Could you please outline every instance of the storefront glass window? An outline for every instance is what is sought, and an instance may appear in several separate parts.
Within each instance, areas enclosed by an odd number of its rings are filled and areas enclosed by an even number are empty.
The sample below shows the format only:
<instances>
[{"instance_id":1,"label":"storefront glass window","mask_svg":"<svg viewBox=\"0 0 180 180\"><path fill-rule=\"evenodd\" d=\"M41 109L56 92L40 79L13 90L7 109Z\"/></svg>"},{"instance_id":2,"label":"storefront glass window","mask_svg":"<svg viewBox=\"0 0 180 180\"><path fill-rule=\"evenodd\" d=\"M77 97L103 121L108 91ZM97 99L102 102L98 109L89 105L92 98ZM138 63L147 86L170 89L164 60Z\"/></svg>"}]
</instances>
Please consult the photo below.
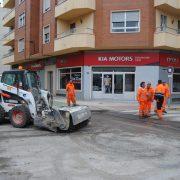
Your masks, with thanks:
<instances>
[{"instance_id":1,"label":"storefront glass window","mask_svg":"<svg viewBox=\"0 0 180 180\"><path fill-rule=\"evenodd\" d=\"M125 74L125 91L130 92L134 92L135 90L135 74Z\"/></svg>"},{"instance_id":2,"label":"storefront glass window","mask_svg":"<svg viewBox=\"0 0 180 180\"><path fill-rule=\"evenodd\" d=\"M61 69L61 71L59 72L64 73L70 73L70 69Z\"/></svg>"},{"instance_id":3,"label":"storefront glass window","mask_svg":"<svg viewBox=\"0 0 180 180\"><path fill-rule=\"evenodd\" d=\"M73 80L73 84L74 82L75 87L77 90L81 90L81 73L77 73L79 72L75 73L71 73L71 77Z\"/></svg>"},{"instance_id":4,"label":"storefront glass window","mask_svg":"<svg viewBox=\"0 0 180 180\"><path fill-rule=\"evenodd\" d=\"M173 77L173 92L180 92L180 73L178 74L174 74Z\"/></svg>"},{"instance_id":5,"label":"storefront glass window","mask_svg":"<svg viewBox=\"0 0 180 180\"><path fill-rule=\"evenodd\" d=\"M77 90L81 90L81 68L64 68L66 69L61 69L59 70L60 74L60 89L65 89L66 87L66 85L70 79L72 79L75 86L76 91Z\"/></svg>"},{"instance_id":6,"label":"storefront glass window","mask_svg":"<svg viewBox=\"0 0 180 180\"><path fill-rule=\"evenodd\" d=\"M93 74L93 91L102 91L102 74Z\"/></svg>"},{"instance_id":7,"label":"storefront glass window","mask_svg":"<svg viewBox=\"0 0 180 180\"><path fill-rule=\"evenodd\" d=\"M114 75L114 93L117 94L123 94L123 74L116 74L118 75Z\"/></svg>"},{"instance_id":8,"label":"storefront glass window","mask_svg":"<svg viewBox=\"0 0 180 180\"><path fill-rule=\"evenodd\" d=\"M176 73L180 74L180 68L178 69L174 69L174 73Z\"/></svg>"},{"instance_id":9,"label":"storefront glass window","mask_svg":"<svg viewBox=\"0 0 180 180\"><path fill-rule=\"evenodd\" d=\"M70 79L70 74L60 74L60 89L65 89L66 87L66 85Z\"/></svg>"}]
</instances>

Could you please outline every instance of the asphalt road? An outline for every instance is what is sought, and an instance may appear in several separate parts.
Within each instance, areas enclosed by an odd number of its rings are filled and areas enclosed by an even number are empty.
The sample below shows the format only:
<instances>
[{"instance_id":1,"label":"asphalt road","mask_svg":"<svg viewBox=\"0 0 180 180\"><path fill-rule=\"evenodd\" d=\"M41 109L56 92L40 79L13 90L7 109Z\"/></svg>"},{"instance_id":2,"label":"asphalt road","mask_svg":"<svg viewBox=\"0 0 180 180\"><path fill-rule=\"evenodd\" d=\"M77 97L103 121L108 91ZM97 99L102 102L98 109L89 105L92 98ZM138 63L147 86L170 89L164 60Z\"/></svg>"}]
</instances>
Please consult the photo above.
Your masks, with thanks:
<instances>
[{"instance_id":1,"label":"asphalt road","mask_svg":"<svg viewBox=\"0 0 180 180\"><path fill-rule=\"evenodd\" d=\"M92 121L88 126L70 134L66 133L54 133L32 127L25 129L16 129L7 124L0 125L0 180L24 180L28 179L59 180L135 180L151 180L180 179L180 124L169 122L161 122L149 119L148 121L140 120L134 116L105 111L93 112Z\"/></svg>"}]
</instances>

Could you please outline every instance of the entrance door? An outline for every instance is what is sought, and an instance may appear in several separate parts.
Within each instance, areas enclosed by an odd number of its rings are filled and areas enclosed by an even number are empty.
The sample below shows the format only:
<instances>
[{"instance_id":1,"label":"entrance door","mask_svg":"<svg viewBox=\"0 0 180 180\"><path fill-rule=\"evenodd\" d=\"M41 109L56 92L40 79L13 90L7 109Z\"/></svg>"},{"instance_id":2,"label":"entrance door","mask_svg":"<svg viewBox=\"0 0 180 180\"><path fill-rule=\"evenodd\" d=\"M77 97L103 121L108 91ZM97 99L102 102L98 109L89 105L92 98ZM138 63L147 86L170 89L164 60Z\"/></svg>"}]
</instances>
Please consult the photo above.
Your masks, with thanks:
<instances>
[{"instance_id":1,"label":"entrance door","mask_svg":"<svg viewBox=\"0 0 180 180\"><path fill-rule=\"evenodd\" d=\"M113 86L112 88L113 83L112 85L113 81L113 75L111 74L104 74L103 77L103 90L105 94L112 94Z\"/></svg>"},{"instance_id":2,"label":"entrance door","mask_svg":"<svg viewBox=\"0 0 180 180\"><path fill-rule=\"evenodd\" d=\"M53 71L48 71L48 83L47 81L48 85L47 83L48 91L50 91L52 94L53 92Z\"/></svg>"}]
</instances>

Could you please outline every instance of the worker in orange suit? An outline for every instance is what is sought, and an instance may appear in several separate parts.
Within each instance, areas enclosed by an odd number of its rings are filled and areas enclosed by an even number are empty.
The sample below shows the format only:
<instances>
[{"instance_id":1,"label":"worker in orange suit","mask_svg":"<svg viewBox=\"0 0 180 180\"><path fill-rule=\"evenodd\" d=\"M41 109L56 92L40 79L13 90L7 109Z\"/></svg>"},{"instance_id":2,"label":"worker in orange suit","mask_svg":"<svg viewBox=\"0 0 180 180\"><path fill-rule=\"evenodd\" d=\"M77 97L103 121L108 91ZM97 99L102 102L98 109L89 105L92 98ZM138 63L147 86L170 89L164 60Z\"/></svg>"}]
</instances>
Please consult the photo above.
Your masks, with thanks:
<instances>
[{"instance_id":1,"label":"worker in orange suit","mask_svg":"<svg viewBox=\"0 0 180 180\"><path fill-rule=\"evenodd\" d=\"M166 113L167 113L166 109L167 107L167 102L170 97L170 89L168 84L167 84L164 80L163 85L165 89L164 101L163 106L163 112Z\"/></svg>"},{"instance_id":2,"label":"worker in orange suit","mask_svg":"<svg viewBox=\"0 0 180 180\"><path fill-rule=\"evenodd\" d=\"M76 101L75 88L72 80L71 79L67 85L66 85L67 99L67 103L69 107L71 105L71 101L75 107L76 105Z\"/></svg>"},{"instance_id":3,"label":"worker in orange suit","mask_svg":"<svg viewBox=\"0 0 180 180\"><path fill-rule=\"evenodd\" d=\"M152 107L152 104L154 100L154 96L155 92L154 88L152 87L150 81L147 85L146 89L147 93L147 106L146 104L147 108L147 116L150 116L151 111Z\"/></svg>"},{"instance_id":4,"label":"worker in orange suit","mask_svg":"<svg viewBox=\"0 0 180 180\"><path fill-rule=\"evenodd\" d=\"M157 108L157 115L160 120L164 119L163 118L163 107L165 92L165 88L163 84L162 85L162 80L160 80L159 79L158 84L155 90L155 96L154 96L157 103L156 102Z\"/></svg>"},{"instance_id":5,"label":"worker in orange suit","mask_svg":"<svg viewBox=\"0 0 180 180\"><path fill-rule=\"evenodd\" d=\"M147 91L145 82L141 82L140 85L140 86L137 93L137 100L139 103L139 116L140 118L144 118L147 117Z\"/></svg>"}]
</instances>

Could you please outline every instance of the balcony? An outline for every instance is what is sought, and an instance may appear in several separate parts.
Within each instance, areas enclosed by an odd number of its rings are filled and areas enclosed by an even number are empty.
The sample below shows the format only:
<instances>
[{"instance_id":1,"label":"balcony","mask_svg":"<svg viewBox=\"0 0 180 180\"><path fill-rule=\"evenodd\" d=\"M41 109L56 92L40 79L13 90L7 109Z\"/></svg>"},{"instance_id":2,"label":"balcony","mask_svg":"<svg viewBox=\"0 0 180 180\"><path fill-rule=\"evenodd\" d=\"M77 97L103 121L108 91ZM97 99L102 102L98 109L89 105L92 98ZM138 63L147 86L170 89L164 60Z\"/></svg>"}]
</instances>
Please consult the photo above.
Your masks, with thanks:
<instances>
[{"instance_id":1,"label":"balcony","mask_svg":"<svg viewBox=\"0 0 180 180\"><path fill-rule=\"evenodd\" d=\"M160 28L157 28L154 36L154 47L157 48L165 49L170 50L180 50L180 30L178 30L166 27L167 28L162 27L158 27Z\"/></svg>"},{"instance_id":2,"label":"balcony","mask_svg":"<svg viewBox=\"0 0 180 180\"><path fill-rule=\"evenodd\" d=\"M15 0L3 0L3 8L10 8L11 9L15 7Z\"/></svg>"},{"instance_id":3,"label":"balcony","mask_svg":"<svg viewBox=\"0 0 180 180\"><path fill-rule=\"evenodd\" d=\"M55 17L60 19L63 20L70 20L75 18L92 12L95 11L95 0L59 0L57 5L55 9Z\"/></svg>"},{"instance_id":4,"label":"balcony","mask_svg":"<svg viewBox=\"0 0 180 180\"><path fill-rule=\"evenodd\" d=\"M14 57L14 52L13 51L11 52L10 50L10 52L4 55L2 59L2 64L4 65L8 65L13 64L15 60Z\"/></svg>"},{"instance_id":5,"label":"balcony","mask_svg":"<svg viewBox=\"0 0 180 180\"><path fill-rule=\"evenodd\" d=\"M72 52L76 52L81 50L85 50L95 48L95 36L93 32L93 29L86 28L83 28L79 29L72 29L66 32L59 35L57 35L57 37L55 41L55 45L54 48L55 54L63 54Z\"/></svg>"},{"instance_id":6,"label":"balcony","mask_svg":"<svg viewBox=\"0 0 180 180\"><path fill-rule=\"evenodd\" d=\"M11 30L11 31L4 35L3 40L3 45L6 46L14 46L15 35L14 30Z\"/></svg>"},{"instance_id":7,"label":"balcony","mask_svg":"<svg viewBox=\"0 0 180 180\"><path fill-rule=\"evenodd\" d=\"M180 1L178 0L155 0L154 5L155 7L165 12L167 12L174 15L180 15Z\"/></svg>"},{"instance_id":8,"label":"balcony","mask_svg":"<svg viewBox=\"0 0 180 180\"><path fill-rule=\"evenodd\" d=\"M15 16L15 9L10 10L5 16L4 16L2 21L3 25L3 26L7 27L11 27L14 26Z\"/></svg>"}]
</instances>

